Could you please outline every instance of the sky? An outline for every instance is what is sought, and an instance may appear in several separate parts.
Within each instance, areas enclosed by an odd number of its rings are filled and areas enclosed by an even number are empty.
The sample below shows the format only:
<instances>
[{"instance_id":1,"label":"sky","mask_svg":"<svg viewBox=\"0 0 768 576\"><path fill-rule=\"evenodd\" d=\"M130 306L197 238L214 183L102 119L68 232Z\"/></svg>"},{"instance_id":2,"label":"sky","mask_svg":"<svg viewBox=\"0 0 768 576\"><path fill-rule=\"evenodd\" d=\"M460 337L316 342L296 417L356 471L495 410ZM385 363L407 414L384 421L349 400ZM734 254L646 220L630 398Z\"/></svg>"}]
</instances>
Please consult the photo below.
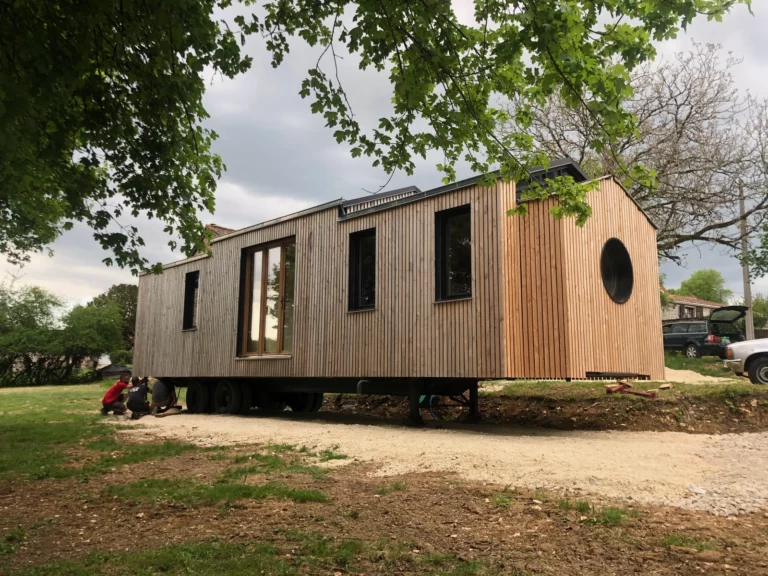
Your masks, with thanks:
<instances>
[{"instance_id":1,"label":"sky","mask_svg":"<svg viewBox=\"0 0 768 576\"><path fill-rule=\"evenodd\" d=\"M313 49L296 42L281 68L273 69L260 39L250 39L245 49L254 59L252 70L234 80L213 78L203 101L211 117L206 125L220 134L213 150L221 155L227 167L217 189L215 214L201 214L201 221L237 229L338 198L353 198L365 195L365 190L376 190L388 180L382 169L371 167L371 158L351 158L347 145L338 145L321 117L310 113L309 102L299 97L300 84L307 70L315 65L321 49ZM93 239L88 227L80 225L65 233L51 246L54 256L36 255L21 269L0 259L0 281L14 279L22 283L40 285L68 302L84 303L116 283L136 283L136 278L126 271L104 265L101 260L108 256ZM768 38L765 33L768 23L768 7L753 3L754 18L740 4L720 24L699 19L676 39L658 46L660 56L691 48L691 41L722 44L724 49L745 60L733 73L739 89L768 99ZM391 92L386 73L361 72L350 58L340 64L340 74L355 113L365 127L375 126L375 120L389 111ZM721 249L690 245L685 249L683 266L664 262L661 267L668 287L676 287L696 269L717 268L736 297L743 295L740 264ZM435 154L417 162L414 175L396 174L386 189L412 185L427 189L441 185L442 176L435 167L441 157ZM184 256L167 248L168 239L157 222L137 221L147 245L146 257L152 262L171 262ZM472 0L453 0L459 18L465 21L472 16ZM768 294L768 278L754 280L752 292ZM457 179L472 176L465 165L458 168Z\"/></svg>"}]
</instances>

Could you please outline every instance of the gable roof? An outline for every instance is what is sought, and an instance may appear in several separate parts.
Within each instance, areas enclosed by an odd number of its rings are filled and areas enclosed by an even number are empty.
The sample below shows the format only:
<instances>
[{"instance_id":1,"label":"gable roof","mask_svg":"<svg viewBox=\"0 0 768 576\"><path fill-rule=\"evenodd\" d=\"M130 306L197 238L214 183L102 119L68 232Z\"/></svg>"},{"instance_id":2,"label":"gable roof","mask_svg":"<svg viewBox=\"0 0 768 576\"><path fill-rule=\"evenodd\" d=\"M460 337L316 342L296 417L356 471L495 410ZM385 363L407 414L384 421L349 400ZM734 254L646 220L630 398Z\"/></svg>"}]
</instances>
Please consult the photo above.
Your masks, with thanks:
<instances>
[{"instance_id":1,"label":"gable roof","mask_svg":"<svg viewBox=\"0 0 768 576\"><path fill-rule=\"evenodd\" d=\"M711 308L717 308L725 306L727 304L712 301L708 301L691 296L684 296L670 293L663 285L660 285L661 291L665 293L673 304L686 304Z\"/></svg>"},{"instance_id":2,"label":"gable roof","mask_svg":"<svg viewBox=\"0 0 768 576\"><path fill-rule=\"evenodd\" d=\"M214 223L204 225L205 229L209 230L213 233L213 238L216 238L235 232L235 229L225 228L227 227L220 226Z\"/></svg>"},{"instance_id":3,"label":"gable roof","mask_svg":"<svg viewBox=\"0 0 768 576\"><path fill-rule=\"evenodd\" d=\"M375 212L391 209L404 204L421 200L430 197L451 192L474 185L486 175L476 175L469 178L422 192L417 186L410 186L387 192L383 192L348 200L341 198L284 216L236 230L210 223L205 227L213 232L212 244L280 223L336 207L339 221L363 216ZM516 183L517 201L521 201L520 195L534 180L543 183L548 179L564 175L571 175L576 182L587 182L589 178L572 158L566 157L552 160L548 168L535 168L531 170L529 179ZM621 182L612 175L608 175L595 180L610 178L614 180L640 211L654 229L659 229L648 215L631 196ZM187 263L192 259L207 257L196 253L189 258L166 264L162 267L167 268ZM499 171L491 172L499 177Z\"/></svg>"}]
</instances>

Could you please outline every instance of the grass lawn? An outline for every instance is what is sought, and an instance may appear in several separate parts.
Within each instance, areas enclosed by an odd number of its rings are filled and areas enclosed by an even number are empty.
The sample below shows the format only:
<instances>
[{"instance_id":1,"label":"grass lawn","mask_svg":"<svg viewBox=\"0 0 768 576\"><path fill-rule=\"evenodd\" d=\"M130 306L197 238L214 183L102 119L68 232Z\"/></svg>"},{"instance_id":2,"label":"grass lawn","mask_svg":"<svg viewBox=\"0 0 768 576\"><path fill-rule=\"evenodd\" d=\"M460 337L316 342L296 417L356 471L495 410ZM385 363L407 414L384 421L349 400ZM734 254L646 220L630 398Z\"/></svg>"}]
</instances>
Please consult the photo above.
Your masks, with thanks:
<instances>
[{"instance_id":1,"label":"grass lawn","mask_svg":"<svg viewBox=\"0 0 768 576\"><path fill-rule=\"evenodd\" d=\"M118 428L104 425L105 419L114 419L114 416L104 417L99 414L101 397L114 380L87 385L53 386L0 389L0 443L4 446L0 453L0 481L23 477L37 479L52 477L61 478L103 473L117 465L139 462L155 458L173 456L194 448L188 444L169 442L147 444L127 444L118 442L115 432ZM86 465L79 467L73 465L78 459L82 459L84 452L92 452L97 458L89 458Z\"/></svg>"},{"instance_id":2,"label":"grass lawn","mask_svg":"<svg viewBox=\"0 0 768 576\"><path fill-rule=\"evenodd\" d=\"M724 365L724 361L717 357L711 356L696 358L689 358L678 352L665 351L665 363L666 367L678 370L690 370L706 376L711 376L725 378L736 378L732 371Z\"/></svg>"},{"instance_id":3,"label":"grass lawn","mask_svg":"<svg viewBox=\"0 0 768 576\"><path fill-rule=\"evenodd\" d=\"M113 417L99 416L99 400L107 384L0 390L0 576L53 576L246 575L423 574L431 576L532 576L536 574L596 574L606 565L617 574L629 573L641 564L647 572L667 576L696 576L698 565L679 549L715 553L736 549L739 561L753 574L764 557L764 528L759 517L751 519L755 526L689 513L682 528L675 511L645 510L640 506L567 498L545 492L465 482L440 474L412 474L384 480L360 464L328 468L324 463L348 458L336 448L319 451L288 444L208 448L150 438L124 437ZM544 383L525 383L529 393L563 393L565 385L584 395L592 389L580 382L544 389Z\"/></svg>"}]
</instances>

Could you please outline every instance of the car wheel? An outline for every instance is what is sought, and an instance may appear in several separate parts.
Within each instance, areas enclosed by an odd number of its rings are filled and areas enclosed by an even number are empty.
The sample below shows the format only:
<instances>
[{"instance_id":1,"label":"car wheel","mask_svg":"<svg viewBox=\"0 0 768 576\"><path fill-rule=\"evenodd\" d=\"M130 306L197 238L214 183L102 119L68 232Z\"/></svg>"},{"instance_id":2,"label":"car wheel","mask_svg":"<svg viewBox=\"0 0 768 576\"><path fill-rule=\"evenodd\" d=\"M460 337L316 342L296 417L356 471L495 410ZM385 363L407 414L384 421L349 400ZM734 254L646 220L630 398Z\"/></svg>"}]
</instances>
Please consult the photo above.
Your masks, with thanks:
<instances>
[{"instance_id":1,"label":"car wheel","mask_svg":"<svg viewBox=\"0 0 768 576\"><path fill-rule=\"evenodd\" d=\"M751 363L748 371L750 380L753 384L759 384L764 385L768 384L768 358L758 358Z\"/></svg>"},{"instance_id":2,"label":"car wheel","mask_svg":"<svg viewBox=\"0 0 768 576\"><path fill-rule=\"evenodd\" d=\"M698 347L694 344L687 344L684 350L685 356L689 358L696 358L700 357L700 351Z\"/></svg>"},{"instance_id":3,"label":"car wheel","mask_svg":"<svg viewBox=\"0 0 768 576\"><path fill-rule=\"evenodd\" d=\"M199 382L193 382L188 385L186 396L186 402L187 408L190 413L207 413L210 403L210 390L207 384Z\"/></svg>"},{"instance_id":4,"label":"car wheel","mask_svg":"<svg viewBox=\"0 0 768 576\"><path fill-rule=\"evenodd\" d=\"M221 414L238 414L242 405L242 391L239 385L226 380L222 380L217 383L214 395L214 404L215 412Z\"/></svg>"}]
</instances>

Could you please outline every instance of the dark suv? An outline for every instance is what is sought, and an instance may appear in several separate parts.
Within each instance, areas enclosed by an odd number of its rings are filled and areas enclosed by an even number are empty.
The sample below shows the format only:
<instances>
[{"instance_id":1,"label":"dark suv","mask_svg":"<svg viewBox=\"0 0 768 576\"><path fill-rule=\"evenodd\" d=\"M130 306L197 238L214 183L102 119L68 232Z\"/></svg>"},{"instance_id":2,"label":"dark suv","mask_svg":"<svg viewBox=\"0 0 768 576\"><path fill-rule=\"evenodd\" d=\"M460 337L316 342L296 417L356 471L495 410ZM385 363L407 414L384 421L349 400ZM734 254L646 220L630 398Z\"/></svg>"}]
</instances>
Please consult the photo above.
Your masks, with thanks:
<instances>
[{"instance_id":1,"label":"dark suv","mask_svg":"<svg viewBox=\"0 0 768 576\"><path fill-rule=\"evenodd\" d=\"M739 342L745 340L744 336L733 323L744 317L748 308L744 306L727 306L713 310L708 318L668 321L663 324L663 332L664 350L679 350L686 356L692 358L703 356L718 356L725 359L726 346L733 342Z\"/></svg>"}]
</instances>

